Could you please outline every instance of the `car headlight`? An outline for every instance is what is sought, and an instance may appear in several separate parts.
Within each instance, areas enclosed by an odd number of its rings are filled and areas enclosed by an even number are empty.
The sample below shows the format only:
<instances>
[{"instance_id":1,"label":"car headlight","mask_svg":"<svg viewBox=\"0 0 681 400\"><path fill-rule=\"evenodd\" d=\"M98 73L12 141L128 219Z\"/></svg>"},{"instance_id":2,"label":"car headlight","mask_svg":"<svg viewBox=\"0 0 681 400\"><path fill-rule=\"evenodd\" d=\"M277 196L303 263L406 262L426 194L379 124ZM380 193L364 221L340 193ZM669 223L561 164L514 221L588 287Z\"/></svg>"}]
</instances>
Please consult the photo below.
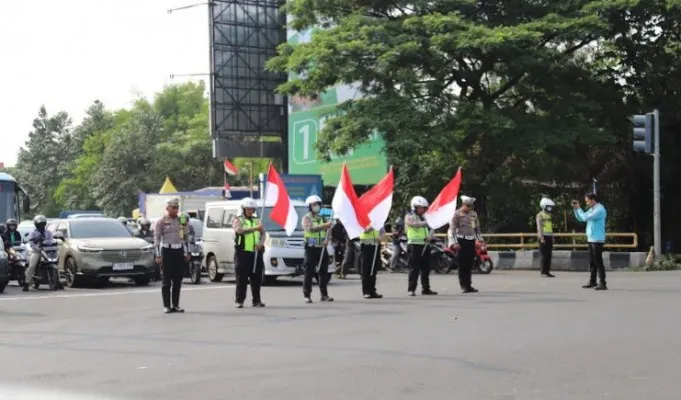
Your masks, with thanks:
<instances>
[{"instance_id":1,"label":"car headlight","mask_svg":"<svg viewBox=\"0 0 681 400\"><path fill-rule=\"evenodd\" d=\"M100 248L95 248L83 246L77 246L78 250L82 253L99 253L104 250Z\"/></svg>"},{"instance_id":2,"label":"car headlight","mask_svg":"<svg viewBox=\"0 0 681 400\"><path fill-rule=\"evenodd\" d=\"M276 247L283 248L287 247L287 243L285 239L279 238L273 238L269 236L268 236L265 241L265 246L268 247Z\"/></svg>"},{"instance_id":3,"label":"car headlight","mask_svg":"<svg viewBox=\"0 0 681 400\"><path fill-rule=\"evenodd\" d=\"M148 252L152 252L154 247L153 245L150 245L146 246L141 249L143 253L144 252L146 253Z\"/></svg>"}]
</instances>

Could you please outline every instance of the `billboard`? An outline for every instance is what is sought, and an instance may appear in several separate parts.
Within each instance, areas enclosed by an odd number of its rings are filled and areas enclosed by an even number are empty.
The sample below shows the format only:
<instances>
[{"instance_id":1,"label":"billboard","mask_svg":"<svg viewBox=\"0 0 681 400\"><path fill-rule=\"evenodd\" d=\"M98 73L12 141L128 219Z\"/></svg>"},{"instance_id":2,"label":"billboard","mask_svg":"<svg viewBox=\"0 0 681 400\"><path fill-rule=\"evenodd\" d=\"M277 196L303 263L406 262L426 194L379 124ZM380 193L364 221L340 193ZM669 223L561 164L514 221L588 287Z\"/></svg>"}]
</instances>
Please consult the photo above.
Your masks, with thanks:
<instances>
[{"instance_id":1,"label":"billboard","mask_svg":"<svg viewBox=\"0 0 681 400\"><path fill-rule=\"evenodd\" d=\"M290 96L288 108L289 113L288 124L288 174L320 174L326 185L334 185L339 181L342 163L347 163L354 184L375 184L384 176L388 169L387 161L384 151L384 143L380 135L374 134L370 141L355 148L347 155L335 157L329 162L318 159L315 147L319 133L322 129L326 119L325 115L334 110L336 105L350 99L360 97L357 89L350 85L340 85L330 88L316 99L303 98L299 96ZM302 32L287 30L287 41L292 44L309 42L313 29Z\"/></svg>"}]
</instances>

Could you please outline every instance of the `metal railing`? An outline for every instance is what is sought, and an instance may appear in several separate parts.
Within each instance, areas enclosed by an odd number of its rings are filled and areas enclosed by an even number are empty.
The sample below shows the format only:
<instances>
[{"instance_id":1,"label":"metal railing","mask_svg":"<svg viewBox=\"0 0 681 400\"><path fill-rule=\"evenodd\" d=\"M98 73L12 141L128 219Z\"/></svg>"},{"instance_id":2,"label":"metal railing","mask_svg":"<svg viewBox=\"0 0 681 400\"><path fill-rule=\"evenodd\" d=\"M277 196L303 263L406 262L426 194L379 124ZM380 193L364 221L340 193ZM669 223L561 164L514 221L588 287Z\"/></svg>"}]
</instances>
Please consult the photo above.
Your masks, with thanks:
<instances>
[{"instance_id":1,"label":"metal railing","mask_svg":"<svg viewBox=\"0 0 681 400\"><path fill-rule=\"evenodd\" d=\"M488 248L497 250L506 249L518 250L535 249L539 248L539 242L536 233L490 233L483 234ZM554 249L570 249L575 250L588 248L585 233L554 233ZM635 233L606 233L606 239L605 248L614 249L626 249L633 250L639 248L638 235ZM446 238L447 234L436 234L437 237ZM630 239L624 243L620 243L624 239Z\"/></svg>"}]
</instances>

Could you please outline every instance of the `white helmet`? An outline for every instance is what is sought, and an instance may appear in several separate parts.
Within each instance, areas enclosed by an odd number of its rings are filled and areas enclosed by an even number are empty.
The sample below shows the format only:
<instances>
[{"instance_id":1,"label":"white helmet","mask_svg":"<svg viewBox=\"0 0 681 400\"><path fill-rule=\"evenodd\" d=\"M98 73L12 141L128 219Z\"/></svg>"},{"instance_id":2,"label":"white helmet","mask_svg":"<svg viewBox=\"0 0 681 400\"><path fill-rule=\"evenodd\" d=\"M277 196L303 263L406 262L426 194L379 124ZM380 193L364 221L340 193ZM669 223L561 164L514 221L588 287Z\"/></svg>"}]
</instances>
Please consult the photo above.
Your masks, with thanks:
<instances>
[{"instance_id":1,"label":"white helmet","mask_svg":"<svg viewBox=\"0 0 681 400\"><path fill-rule=\"evenodd\" d=\"M255 200L249 197L246 197L241 200L240 205L241 209L252 208L252 209L256 209L257 207Z\"/></svg>"},{"instance_id":2,"label":"white helmet","mask_svg":"<svg viewBox=\"0 0 681 400\"><path fill-rule=\"evenodd\" d=\"M428 207L429 205L428 201L423 197L421 196L416 196L411 199L411 209L413 210L417 207Z\"/></svg>"},{"instance_id":3,"label":"white helmet","mask_svg":"<svg viewBox=\"0 0 681 400\"><path fill-rule=\"evenodd\" d=\"M312 204L317 203L322 203L322 199L318 196L316 195L312 195L308 197L307 197L305 201L306 206L310 207Z\"/></svg>"},{"instance_id":4,"label":"white helmet","mask_svg":"<svg viewBox=\"0 0 681 400\"><path fill-rule=\"evenodd\" d=\"M463 195L459 197L461 198L462 204L463 204L472 206L475 202L476 200L475 198Z\"/></svg>"},{"instance_id":5,"label":"white helmet","mask_svg":"<svg viewBox=\"0 0 681 400\"><path fill-rule=\"evenodd\" d=\"M555 203L550 199L545 197L541 199L540 204L540 208L544 210L548 207L554 207L555 205Z\"/></svg>"}]
</instances>

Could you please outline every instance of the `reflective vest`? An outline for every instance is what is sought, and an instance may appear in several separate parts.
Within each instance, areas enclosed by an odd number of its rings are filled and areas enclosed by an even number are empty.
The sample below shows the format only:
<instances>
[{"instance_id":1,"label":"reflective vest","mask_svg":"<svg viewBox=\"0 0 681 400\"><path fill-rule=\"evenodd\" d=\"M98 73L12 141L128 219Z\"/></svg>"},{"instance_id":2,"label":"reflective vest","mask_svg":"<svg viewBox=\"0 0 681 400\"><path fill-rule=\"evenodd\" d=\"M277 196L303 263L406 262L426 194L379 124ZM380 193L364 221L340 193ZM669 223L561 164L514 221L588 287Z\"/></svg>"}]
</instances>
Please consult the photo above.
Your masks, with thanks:
<instances>
[{"instance_id":1,"label":"reflective vest","mask_svg":"<svg viewBox=\"0 0 681 400\"><path fill-rule=\"evenodd\" d=\"M406 231L408 242L408 244L425 244L427 238L429 233L429 229L427 226L421 227L413 227L406 224ZM412 214L417 218L422 221L424 220L423 217L416 215L418 214Z\"/></svg>"},{"instance_id":2,"label":"reflective vest","mask_svg":"<svg viewBox=\"0 0 681 400\"><path fill-rule=\"evenodd\" d=\"M360 242L368 244L374 244L378 242L380 238L380 232L375 230L376 229L372 229L367 232L362 232L359 237L360 241Z\"/></svg>"},{"instance_id":3,"label":"reflective vest","mask_svg":"<svg viewBox=\"0 0 681 400\"><path fill-rule=\"evenodd\" d=\"M254 252L256 244L258 244L260 240L260 232L258 231L242 234L237 235L237 247L241 250L250 252ZM259 224L258 218L254 218L250 219L243 217L239 217L240 223L243 228L253 228Z\"/></svg>"},{"instance_id":4,"label":"reflective vest","mask_svg":"<svg viewBox=\"0 0 681 400\"><path fill-rule=\"evenodd\" d=\"M312 246L321 246L323 242L326 238L327 230L326 229L318 231L309 231L307 229L304 233L305 243ZM311 220L312 227L319 227L325 223L323 219L320 215L315 215L309 212L306 216Z\"/></svg>"},{"instance_id":5,"label":"reflective vest","mask_svg":"<svg viewBox=\"0 0 681 400\"><path fill-rule=\"evenodd\" d=\"M541 215L542 219L542 230L543 234L552 234L553 232L552 215L546 212L542 211Z\"/></svg>"}]
</instances>

